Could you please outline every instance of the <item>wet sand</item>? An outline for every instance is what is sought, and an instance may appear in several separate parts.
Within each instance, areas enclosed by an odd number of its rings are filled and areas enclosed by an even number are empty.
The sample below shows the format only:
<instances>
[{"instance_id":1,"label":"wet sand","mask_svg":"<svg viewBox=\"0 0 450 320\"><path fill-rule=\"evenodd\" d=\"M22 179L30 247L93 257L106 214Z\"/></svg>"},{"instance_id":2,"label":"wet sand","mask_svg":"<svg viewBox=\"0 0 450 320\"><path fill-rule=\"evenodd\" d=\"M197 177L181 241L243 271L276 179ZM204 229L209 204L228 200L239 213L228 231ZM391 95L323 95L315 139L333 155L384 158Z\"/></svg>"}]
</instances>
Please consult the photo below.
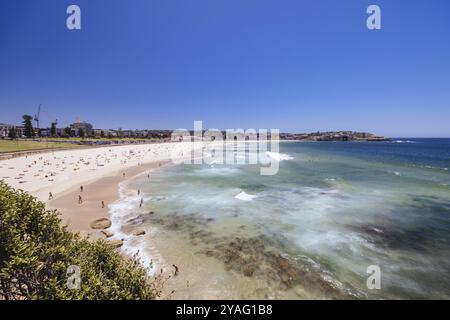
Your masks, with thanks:
<instances>
[{"instance_id":1,"label":"wet sand","mask_svg":"<svg viewBox=\"0 0 450 320\"><path fill-rule=\"evenodd\" d=\"M61 214L62 224L67 226L69 231L78 232L83 236L91 238L105 238L105 235L99 230L90 228L91 221L101 218L109 218L109 212L108 205L119 199L119 183L132 179L137 175L160 167L168 164L168 161L158 161L129 168L107 177L104 177L83 186L83 192L80 191L80 186L74 187L54 197L54 199L47 202L48 209L57 209ZM82 198L82 203L78 204L78 198L80 194ZM106 205L102 209L102 201Z\"/></svg>"}]
</instances>

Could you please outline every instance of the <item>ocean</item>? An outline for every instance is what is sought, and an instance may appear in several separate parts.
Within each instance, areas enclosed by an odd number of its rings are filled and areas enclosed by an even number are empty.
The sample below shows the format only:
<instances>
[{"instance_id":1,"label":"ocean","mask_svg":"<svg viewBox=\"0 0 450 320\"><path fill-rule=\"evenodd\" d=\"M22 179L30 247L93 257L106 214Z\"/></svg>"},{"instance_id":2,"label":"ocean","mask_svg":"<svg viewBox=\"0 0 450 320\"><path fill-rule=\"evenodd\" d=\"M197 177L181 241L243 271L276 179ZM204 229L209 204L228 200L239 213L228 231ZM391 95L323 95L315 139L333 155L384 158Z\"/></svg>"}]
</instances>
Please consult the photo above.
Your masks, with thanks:
<instances>
[{"instance_id":1,"label":"ocean","mask_svg":"<svg viewBox=\"0 0 450 320\"><path fill-rule=\"evenodd\" d=\"M152 172L149 177L144 173L121 187L121 199L110 206L116 237L126 238L124 250L131 254L138 252L144 263L151 264L151 273L168 275L165 285L173 298L202 299L208 298L239 299L450 299L450 139L425 139L403 138L385 142L288 142L280 144L279 173L270 177L259 175L259 165L173 165ZM380 289L366 285L374 265L379 269ZM138 237L130 235L137 228L144 229L146 234ZM174 270L176 265L180 273L170 276ZM140 198L144 199L143 206L139 207Z\"/></svg>"}]
</instances>

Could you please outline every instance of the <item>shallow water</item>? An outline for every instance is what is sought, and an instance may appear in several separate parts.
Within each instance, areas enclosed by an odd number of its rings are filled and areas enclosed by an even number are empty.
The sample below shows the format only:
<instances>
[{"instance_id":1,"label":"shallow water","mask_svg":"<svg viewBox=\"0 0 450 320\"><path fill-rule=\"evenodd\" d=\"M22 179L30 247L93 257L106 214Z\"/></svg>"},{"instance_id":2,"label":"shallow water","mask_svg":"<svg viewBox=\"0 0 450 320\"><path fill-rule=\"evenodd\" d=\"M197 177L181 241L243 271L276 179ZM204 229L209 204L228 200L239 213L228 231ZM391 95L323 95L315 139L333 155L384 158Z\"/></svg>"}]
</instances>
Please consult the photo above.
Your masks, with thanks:
<instances>
[{"instance_id":1,"label":"shallow water","mask_svg":"<svg viewBox=\"0 0 450 320\"><path fill-rule=\"evenodd\" d=\"M123 235L130 234L134 228L144 228L148 232L142 237L128 236L124 249L131 253L139 249L146 262L152 261L155 274L162 267L169 274L174 263L181 272L166 283L167 288L175 291L173 298L276 298L280 299L325 298L450 298L450 186L450 139L400 139L396 142L364 143L281 143L280 170L276 176L259 176L259 166L179 165L156 171L149 177L141 175L122 190L122 199L111 207L114 226ZM366 285L369 265L379 265L381 272L381 290L369 290ZM139 197L144 199L143 207L139 208ZM137 196L136 189L141 189L141 195Z\"/></svg>"}]
</instances>

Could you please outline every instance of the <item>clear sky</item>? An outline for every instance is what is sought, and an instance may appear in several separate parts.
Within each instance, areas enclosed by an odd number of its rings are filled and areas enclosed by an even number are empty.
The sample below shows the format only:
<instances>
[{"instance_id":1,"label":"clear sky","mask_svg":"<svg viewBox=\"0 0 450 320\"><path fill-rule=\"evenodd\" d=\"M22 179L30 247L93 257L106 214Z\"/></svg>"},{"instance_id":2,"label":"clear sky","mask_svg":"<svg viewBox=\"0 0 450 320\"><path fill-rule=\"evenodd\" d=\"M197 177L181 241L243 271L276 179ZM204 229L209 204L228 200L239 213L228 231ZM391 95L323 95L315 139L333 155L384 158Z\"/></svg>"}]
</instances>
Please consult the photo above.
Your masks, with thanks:
<instances>
[{"instance_id":1,"label":"clear sky","mask_svg":"<svg viewBox=\"0 0 450 320\"><path fill-rule=\"evenodd\" d=\"M388 136L423 136L450 137L450 1L443 0L153 0L0 0L0 122L19 124L22 113L34 114L39 104L43 105L42 122L44 126L56 117L62 127L79 118L93 123L96 128L156 128L161 129L192 128L194 120L204 120L204 128L278 128L283 131L302 132L348 129L369 131ZM382 12L382 30L371 31L366 28L366 9L370 3L380 5ZM66 27L66 7L74 3L81 7L82 30L69 31Z\"/></svg>"}]
</instances>

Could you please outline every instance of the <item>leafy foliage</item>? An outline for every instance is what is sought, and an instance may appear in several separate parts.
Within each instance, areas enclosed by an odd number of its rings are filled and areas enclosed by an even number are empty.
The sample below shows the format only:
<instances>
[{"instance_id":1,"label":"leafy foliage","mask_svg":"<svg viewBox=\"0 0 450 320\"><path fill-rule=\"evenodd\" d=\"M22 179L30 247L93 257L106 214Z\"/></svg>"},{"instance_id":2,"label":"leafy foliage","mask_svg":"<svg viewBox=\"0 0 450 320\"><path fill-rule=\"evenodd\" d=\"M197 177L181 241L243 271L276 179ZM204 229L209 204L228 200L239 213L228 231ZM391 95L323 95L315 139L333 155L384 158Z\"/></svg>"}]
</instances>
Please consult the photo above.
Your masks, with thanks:
<instances>
[{"instance_id":1,"label":"leafy foliage","mask_svg":"<svg viewBox=\"0 0 450 320\"><path fill-rule=\"evenodd\" d=\"M70 127L66 127L65 129L64 127L64 136L67 137L71 137L72 133Z\"/></svg>"},{"instance_id":2,"label":"leafy foliage","mask_svg":"<svg viewBox=\"0 0 450 320\"><path fill-rule=\"evenodd\" d=\"M82 239L60 226L59 213L55 210L46 210L44 204L22 190L14 190L0 180L0 299L146 299L152 299L160 296L160 287L155 279L150 279L146 270L136 258L123 257L103 240L99 240L94 242ZM79 289L69 289L67 285L68 278L72 275L67 273L68 267L74 265L80 267L81 284Z\"/></svg>"},{"instance_id":3,"label":"leafy foliage","mask_svg":"<svg viewBox=\"0 0 450 320\"><path fill-rule=\"evenodd\" d=\"M22 116L23 120L24 130L24 135L29 138L34 136L34 131L32 123L32 116L28 115L24 115Z\"/></svg>"},{"instance_id":4,"label":"leafy foliage","mask_svg":"<svg viewBox=\"0 0 450 320\"><path fill-rule=\"evenodd\" d=\"M81 128L79 128L78 131L78 136L82 138L84 138L85 134L84 130Z\"/></svg>"},{"instance_id":5,"label":"leafy foliage","mask_svg":"<svg viewBox=\"0 0 450 320\"><path fill-rule=\"evenodd\" d=\"M16 128L15 127L11 127L8 133L8 137L12 139L15 139L17 136Z\"/></svg>"},{"instance_id":6,"label":"leafy foliage","mask_svg":"<svg viewBox=\"0 0 450 320\"><path fill-rule=\"evenodd\" d=\"M55 137L57 133L57 124L56 122L52 122L51 125L50 133L52 137Z\"/></svg>"}]
</instances>

